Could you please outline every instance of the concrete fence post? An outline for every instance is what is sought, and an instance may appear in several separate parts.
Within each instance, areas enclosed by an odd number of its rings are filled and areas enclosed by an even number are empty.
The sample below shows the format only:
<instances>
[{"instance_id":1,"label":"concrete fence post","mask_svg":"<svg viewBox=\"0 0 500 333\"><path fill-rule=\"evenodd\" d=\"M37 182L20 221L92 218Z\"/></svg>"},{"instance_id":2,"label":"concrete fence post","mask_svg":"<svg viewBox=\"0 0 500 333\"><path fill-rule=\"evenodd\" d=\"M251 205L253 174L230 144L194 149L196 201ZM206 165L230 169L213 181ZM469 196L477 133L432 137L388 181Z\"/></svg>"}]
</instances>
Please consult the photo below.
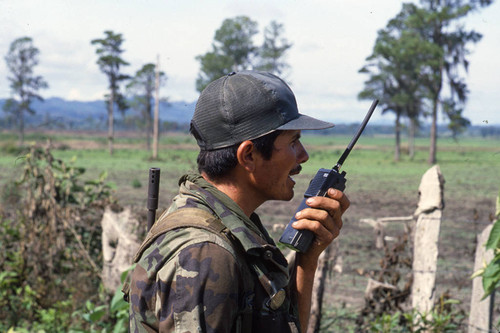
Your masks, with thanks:
<instances>
[{"instance_id":1,"label":"concrete fence post","mask_svg":"<svg viewBox=\"0 0 500 333\"><path fill-rule=\"evenodd\" d=\"M437 164L426 171L422 178L419 188L419 203L414 215L418 217L415 229L414 244L413 272L412 299L412 307L423 314L427 313L432 309L435 298L435 285L438 251L438 243L442 213L444 206L444 200L443 196L444 186L444 179Z\"/></svg>"},{"instance_id":2,"label":"concrete fence post","mask_svg":"<svg viewBox=\"0 0 500 333\"><path fill-rule=\"evenodd\" d=\"M481 277L475 277L472 282L472 293L471 297L468 333L472 333L491 332L492 326L492 311L494 303L494 294L491 295L482 300L484 293ZM486 251L485 245L490 234L493 224L491 224L484 229L477 237L477 243L474 266L474 272L480 270L486 262L490 262L494 255L493 250Z\"/></svg>"}]
</instances>

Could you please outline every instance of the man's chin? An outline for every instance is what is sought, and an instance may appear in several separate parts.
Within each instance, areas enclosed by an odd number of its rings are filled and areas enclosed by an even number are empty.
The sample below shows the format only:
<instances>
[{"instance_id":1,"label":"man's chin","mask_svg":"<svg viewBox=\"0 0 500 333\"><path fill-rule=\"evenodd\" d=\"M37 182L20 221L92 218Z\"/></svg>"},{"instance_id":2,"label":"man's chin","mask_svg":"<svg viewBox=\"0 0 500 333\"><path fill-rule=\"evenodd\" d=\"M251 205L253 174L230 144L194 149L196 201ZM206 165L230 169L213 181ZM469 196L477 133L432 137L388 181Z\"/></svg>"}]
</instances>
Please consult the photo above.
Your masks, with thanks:
<instances>
[{"instance_id":1,"label":"man's chin","mask_svg":"<svg viewBox=\"0 0 500 333\"><path fill-rule=\"evenodd\" d=\"M292 190L289 194L285 195L281 200L282 201L289 201L293 199L294 195L294 191Z\"/></svg>"},{"instance_id":2,"label":"man's chin","mask_svg":"<svg viewBox=\"0 0 500 333\"><path fill-rule=\"evenodd\" d=\"M270 199L270 200L279 201L291 201L293 199L294 195L294 191L290 191L292 192L289 194L285 194L277 198Z\"/></svg>"}]
</instances>

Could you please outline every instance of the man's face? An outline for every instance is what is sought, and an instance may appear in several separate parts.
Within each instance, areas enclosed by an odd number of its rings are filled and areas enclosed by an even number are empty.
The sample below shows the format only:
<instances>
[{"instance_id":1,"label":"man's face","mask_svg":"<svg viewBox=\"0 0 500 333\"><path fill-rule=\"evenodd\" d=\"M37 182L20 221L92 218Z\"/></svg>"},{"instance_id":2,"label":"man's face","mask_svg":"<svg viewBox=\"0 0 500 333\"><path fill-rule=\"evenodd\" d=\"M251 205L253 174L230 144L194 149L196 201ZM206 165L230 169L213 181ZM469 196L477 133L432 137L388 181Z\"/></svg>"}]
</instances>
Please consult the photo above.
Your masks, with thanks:
<instances>
[{"instance_id":1,"label":"man's face","mask_svg":"<svg viewBox=\"0 0 500 333\"><path fill-rule=\"evenodd\" d=\"M264 200L292 200L294 193L293 189L296 182L290 177L297 174L302 170L300 164L308 160L309 157L305 149L300 141L301 130L288 130L283 132L275 139L274 147L271 158L268 160L260 159L259 168L256 174L259 191L262 195Z\"/></svg>"}]
</instances>

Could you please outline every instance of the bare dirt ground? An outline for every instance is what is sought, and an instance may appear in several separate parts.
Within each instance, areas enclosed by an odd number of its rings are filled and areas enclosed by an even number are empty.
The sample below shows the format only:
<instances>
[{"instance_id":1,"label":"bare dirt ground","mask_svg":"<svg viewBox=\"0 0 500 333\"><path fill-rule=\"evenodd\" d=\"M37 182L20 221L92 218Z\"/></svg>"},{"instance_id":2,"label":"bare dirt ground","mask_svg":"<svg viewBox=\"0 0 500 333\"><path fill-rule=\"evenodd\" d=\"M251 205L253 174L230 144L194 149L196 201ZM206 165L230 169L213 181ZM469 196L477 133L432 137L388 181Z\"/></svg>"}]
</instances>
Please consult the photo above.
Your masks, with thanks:
<instances>
[{"instance_id":1,"label":"bare dirt ground","mask_svg":"<svg viewBox=\"0 0 500 333\"><path fill-rule=\"evenodd\" d=\"M384 257L384 250L375 247L375 234L372 227L360 222L361 219L372 218L412 216L418 202L418 194L416 189L415 192L401 193L382 192L375 195L372 191L347 192L351 201L351 206L344 216L344 226L338 239L339 245L336 268L342 272L335 270L328 278L323 307L347 308L354 312L359 313L365 304L364 294L369 278L374 278L380 270L380 265ZM445 206L441 227L435 297L437 301L442 296L460 301L458 307L464 316L466 325L469 311L472 283L470 277L473 272L474 258L476 247L476 235L491 221L490 216L494 210L494 198L475 197L470 200L455 200L453 194L447 193L445 188ZM264 204L260 209L264 221L271 221L270 225L279 221L287 221L300 200L296 195L292 203L274 202ZM386 229L386 235L397 239L405 234L403 223L397 223ZM411 271L407 269L400 269L401 279L398 285L401 289L411 281ZM496 323L500 317L500 303L496 302L495 311ZM386 245L391 248L397 240L389 240ZM275 238L279 237L280 231L273 233ZM397 255L402 259L404 252ZM467 332L465 326L460 332ZM407 255L412 256L409 249Z\"/></svg>"}]
</instances>

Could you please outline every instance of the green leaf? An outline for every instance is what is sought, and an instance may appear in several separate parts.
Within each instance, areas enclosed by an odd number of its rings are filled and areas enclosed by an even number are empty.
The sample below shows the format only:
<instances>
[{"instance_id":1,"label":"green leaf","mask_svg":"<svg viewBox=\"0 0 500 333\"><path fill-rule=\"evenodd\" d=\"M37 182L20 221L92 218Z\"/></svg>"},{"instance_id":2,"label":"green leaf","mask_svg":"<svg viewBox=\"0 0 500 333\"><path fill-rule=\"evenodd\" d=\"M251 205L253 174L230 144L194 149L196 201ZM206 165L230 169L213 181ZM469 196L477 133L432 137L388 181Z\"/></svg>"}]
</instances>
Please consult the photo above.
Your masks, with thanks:
<instances>
[{"instance_id":1,"label":"green leaf","mask_svg":"<svg viewBox=\"0 0 500 333\"><path fill-rule=\"evenodd\" d=\"M127 332L128 325L128 318L124 318L117 321L113 329L113 333L116 333Z\"/></svg>"},{"instance_id":2,"label":"green leaf","mask_svg":"<svg viewBox=\"0 0 500 333\"><path fill-rule=\"evenodd\" d=\"M455 299L450 299L446 300L443 304L445 305L452 304L460 304L460 301Z\"/></svg>"},{"instance_id":3,"label":"green leaf","mask_svg":"<svg viewBox=\"0 0 500 333\"><path fill-rule=\"evenodd\" d=\"M95 305L89 300L87 300L85 304L85 306L88 311L92 311L95 307Z\"/></svg>"},{"instance_id":4,"label":"green leaf","mask_svg":"<svg viewBox=\"0 0 500 333\"><path fill-rule=\"evenodd\" d=\"M120 278L122 284L124 283L129 273L130 272L134 270L136 266L136 263L134 263L124 271L121 273Z\"/></svg>"},{"instance_id":5,"label":"green leaf","mask_svg":"<svg viewBox=\"0 0 500 333\"><path fill-rule=\"evenodd\" d=\"M486 245L486 249L495 249L499 247L500 247L500 220L497 220L494 224L487 241Z\"/></svg>"},{"instance_id":6,"label":"green leaf","mask_svg":"<svg viewBox=\"0 0 500 333\"><path fill-rule=\"evenodd\" d=\"M106 313L106 306L102 305L104 306L95 307L97 308L90 314L90 321L95 323L96 322L100 320Z\"/></svg>"},{"instance_id":7,"label":"green leaf","mask_svg":"<svg viewBox=\"0 0 500 333\"><path fill-rule=\"evenodd\" d=\"M108 172L107 171L103 171L99 176L99 180L103 181L107 178L108 174Z\"/></svg>"},{"instance_id":8,"label":"green leaf","mask_svg":"<svg viewBox=\"0 0 500 333\"><path fill-rule=\"evenodd\" d=\"M15 281L17 277L17 273L16 272L8 271L3 271L5 272L0 272L0 285L8 285L14 281Z\"/></svg>"},{"instance_id":9,"label":"green leaf","mask_svg":"<svg viewBox=\"0 0 500 333\"><path fill-rule=\"evenodd\" d=\"M480 269L472 274L470 278L471 279L473 279L477 277L482 276L484 272L484 268Z\"/></svg>"},{"instance_id":10,"label":"green leaf","mask_svg":"<svg viewBox=\"0 0 500 333\"><path fill-rule=\"evenodd\" d=\"M483 299L492 293L500 284L500 255L497 255L488 265L485 269L483 275L483 287L485 294L483 297Z\"/></svg>"},{"instance_id":11,"label":"green leaf","mask_svg":"<svg viewBox=\"0 0 500 333\"><path fill-rule=\"evenodd\" d=\"M119 287L113 297L110 304L110 311L113 313L123 309L127 309L129 305L123 298L123 294Z\"/></svg>"}]
</instances>

